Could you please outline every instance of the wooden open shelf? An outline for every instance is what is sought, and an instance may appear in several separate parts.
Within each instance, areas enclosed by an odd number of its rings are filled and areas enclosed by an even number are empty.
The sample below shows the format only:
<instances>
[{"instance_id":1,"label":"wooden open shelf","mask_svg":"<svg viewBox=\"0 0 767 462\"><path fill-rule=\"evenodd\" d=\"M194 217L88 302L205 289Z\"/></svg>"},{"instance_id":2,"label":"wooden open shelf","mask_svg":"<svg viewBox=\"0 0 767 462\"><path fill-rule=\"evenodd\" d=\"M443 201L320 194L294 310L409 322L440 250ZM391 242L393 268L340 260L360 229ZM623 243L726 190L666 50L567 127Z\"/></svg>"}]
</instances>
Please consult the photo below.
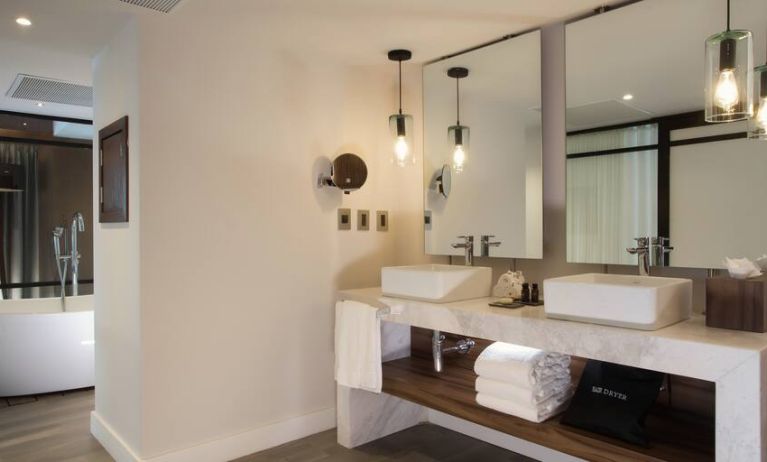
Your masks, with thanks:
<instances>
[{"instance_id":1,"label":"wooden open shelf","mask_svg":"<svg viewBox=\"0 0 767 462\"><path fill-rule=\"evenodd\" d=\"M383 392L514 436L559 451L590 461L617 462L650 461L693 461L698 462L714 460L714 419L676 410L657 404L647 419L646 424L651 443L649 448L639 447L613 439L560 424L557 418L538 424L492 410L478 405L475 400L474 384L476 376L471 369L448 364L441 374L436 373L430 360L415 356L383 363Z\"/></svg>"}]
</instances>

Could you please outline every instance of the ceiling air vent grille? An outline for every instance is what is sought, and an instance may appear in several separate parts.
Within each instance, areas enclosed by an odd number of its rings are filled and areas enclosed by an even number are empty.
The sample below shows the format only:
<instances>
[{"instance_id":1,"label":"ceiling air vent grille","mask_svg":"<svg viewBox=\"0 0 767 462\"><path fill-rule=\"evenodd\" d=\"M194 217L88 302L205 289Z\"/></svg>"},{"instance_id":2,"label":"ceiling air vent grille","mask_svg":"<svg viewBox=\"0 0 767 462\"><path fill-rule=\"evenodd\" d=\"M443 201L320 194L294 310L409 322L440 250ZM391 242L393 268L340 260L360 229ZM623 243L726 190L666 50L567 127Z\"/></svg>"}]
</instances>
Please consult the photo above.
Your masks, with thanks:
<instances>
[{"instance_id":1,"label":"ceiling air vent grille","mask_svg":"<svg viewBox=\"0 0 767 462\"><path fill-rule=\"evenodd\" d=\"M55 79L19 74L13 83L6 95L10 97L15 98L44 102L91 107L93 102L93 91L92 87Z\"/></svg>"},{"instance_id":2,"label":"ceiling air vent grille","mask_svg":"<svg viewBox=\"0 0 767 462\"><path fill-rule=\"evenodd\" d=\"M159 11L164 13L168 13L182 0L120 0L122 2Z\"/></svg>"}]
</instances>

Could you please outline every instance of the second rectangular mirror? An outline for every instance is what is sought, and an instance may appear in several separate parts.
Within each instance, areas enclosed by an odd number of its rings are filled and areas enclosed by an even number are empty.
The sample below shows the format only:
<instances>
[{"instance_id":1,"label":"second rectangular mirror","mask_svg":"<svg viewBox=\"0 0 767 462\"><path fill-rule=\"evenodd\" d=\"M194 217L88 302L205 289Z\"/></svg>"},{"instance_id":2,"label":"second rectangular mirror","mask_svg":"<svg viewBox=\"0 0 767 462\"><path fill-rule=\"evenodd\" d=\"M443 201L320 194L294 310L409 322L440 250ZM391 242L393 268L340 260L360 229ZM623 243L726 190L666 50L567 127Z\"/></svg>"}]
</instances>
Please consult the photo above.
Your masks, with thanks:
<instances>
[{"instance_id":1,"label":"second rectangular mirror","mask_svg":"<svg viewBox=\"0 0 767 462\"><path fill-rule=\"evenodd\" d=\"M767 212L762 203L767 191L767 143L746 139L746 122L711 124L704 122L704 40L726 28L726 2L722 0L646 0L567 25L567 256L569 262L636 265L638 259L625 250L635 246L634 237L670 238L671 254L655 254L656 265L719 269L725 256L757 258L767 251ZM763 0L740 0L732 3L732 28L753 31L755 67L764 63L767 22L767 3ZM731 237L736 228L738 239Z\"/></svg>"},{"instance_id":2,"label":"second rectangular mirror","mask_svg":"<svg viewBox=\"0 0 767 462\"><path fill-rule=\"evenodd\" d=\"M540 31L535 31L427 65L423 69L424 113L424 159L425 237L426 253L434 255L462 255L465 250L452 248L459 235L474 235L474 252L477 256L542 258L541 73ZM486 240L492 245L482 244L482 236L493 236Z\"/></svg>"}]
</instances>

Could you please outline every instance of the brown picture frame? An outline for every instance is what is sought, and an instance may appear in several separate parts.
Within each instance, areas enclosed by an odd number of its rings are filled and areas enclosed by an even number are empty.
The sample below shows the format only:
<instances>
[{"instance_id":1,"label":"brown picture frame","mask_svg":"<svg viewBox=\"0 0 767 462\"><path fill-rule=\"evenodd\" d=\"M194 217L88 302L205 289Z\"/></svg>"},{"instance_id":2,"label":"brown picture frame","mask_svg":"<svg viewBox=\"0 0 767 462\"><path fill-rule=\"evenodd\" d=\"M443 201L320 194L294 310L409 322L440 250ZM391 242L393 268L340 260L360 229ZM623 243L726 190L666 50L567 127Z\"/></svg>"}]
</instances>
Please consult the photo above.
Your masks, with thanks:
<instances>
[{"instance_id":1,"label":"brown picture frame","mask_svg":"<svg viewBox=\"0 0 767 462\"><path fill-rule=\"evenodd\" d=\"M99 223L120 223L129 221L129 182L128 116L127 115L99 130Z\"/></svg>"}]
</instances>

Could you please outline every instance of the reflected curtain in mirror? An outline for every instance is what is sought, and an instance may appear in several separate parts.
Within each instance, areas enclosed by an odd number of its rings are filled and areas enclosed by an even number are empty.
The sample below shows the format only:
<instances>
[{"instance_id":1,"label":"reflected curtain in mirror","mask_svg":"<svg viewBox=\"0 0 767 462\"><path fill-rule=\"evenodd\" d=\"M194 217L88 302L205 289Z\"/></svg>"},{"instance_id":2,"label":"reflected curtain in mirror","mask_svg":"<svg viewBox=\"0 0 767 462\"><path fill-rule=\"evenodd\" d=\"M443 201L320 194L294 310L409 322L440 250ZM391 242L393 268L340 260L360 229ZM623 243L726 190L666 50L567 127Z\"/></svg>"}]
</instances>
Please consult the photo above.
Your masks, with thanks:
<instances>
[{"instance_id":1,"label":"reflected curtain in mirror","mask_svg":"<svg viewBox=\"0 0 767 462\"><path fill-rule=\"evenodd\" d=\"M578 133L567 136L567 258L568 262L634 264L634 258L625 251L634 244L634 238L642 236L658 236L658 128L655 123L616 129Z\"/></svg>"},{"instance_id":2,"label":"reflected curtain in mirror","mask_svg":"<svg viewBox=\"0 0 767 462\"><path fill-rule=\"evenodd\" d=\"M38 151L36 145L0 142L0 164L21 167L17 169L20 176L18 183L21 190L8 190L4 189L0 191L0 228L2 232L0 248L0 283L4 285L8 283L15 283L27 281L37 281L39 276L39 255ZM24 298L31 297L38 288L25 288ZM2 299L9 298L9 289L2 289Z\"/></svg>"}]
</instances>

